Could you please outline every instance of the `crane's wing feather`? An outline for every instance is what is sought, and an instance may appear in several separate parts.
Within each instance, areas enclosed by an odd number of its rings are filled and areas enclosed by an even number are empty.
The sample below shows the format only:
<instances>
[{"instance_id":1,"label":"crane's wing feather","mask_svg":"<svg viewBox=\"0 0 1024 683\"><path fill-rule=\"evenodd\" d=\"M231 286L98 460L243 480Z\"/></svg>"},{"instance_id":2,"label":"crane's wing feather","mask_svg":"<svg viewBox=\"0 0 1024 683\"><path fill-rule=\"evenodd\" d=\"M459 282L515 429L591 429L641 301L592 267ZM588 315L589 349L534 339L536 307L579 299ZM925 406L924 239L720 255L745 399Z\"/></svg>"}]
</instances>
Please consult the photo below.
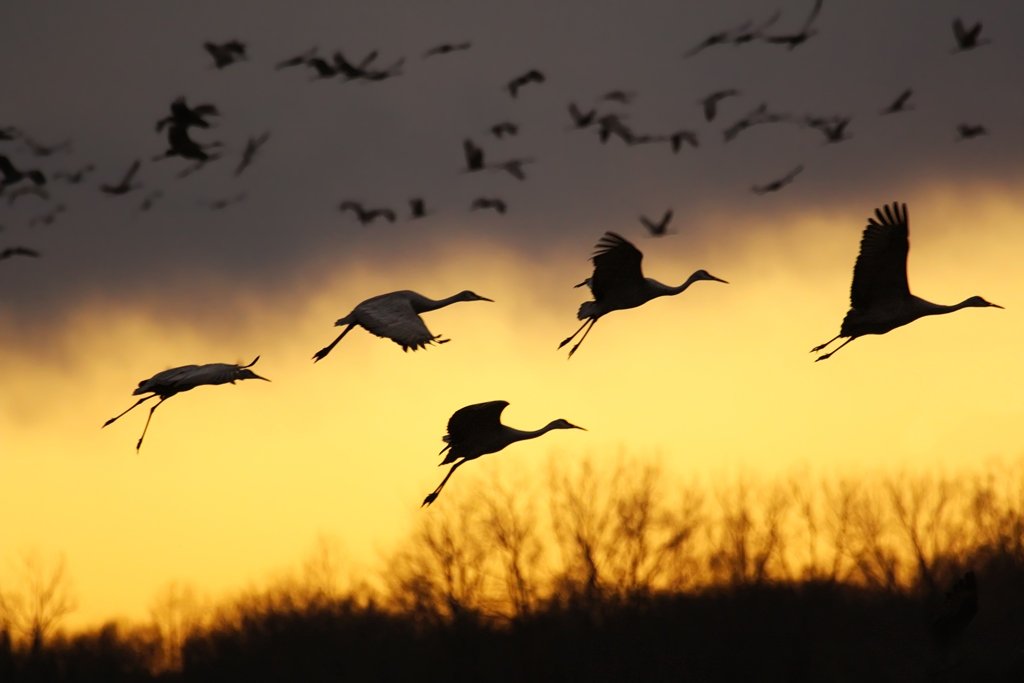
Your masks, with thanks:
<instances>
[{"instance_id":1,"label":"crane's wing feather","mask_svg":"<svg viewBox=\"0 0 1024 683\"><path fill-rule=\"evenodd\" d=\"M390 339L401 346L405 350L422 348L435 340L436 336L429 331L421 317L416 313L408 299L403 296L385 295L368 300L356 307L356 313L359 324L374 335Z\"/></svg>"},{"instance_id":2,"label":"crane's wing feather","mask_svg":"<svg viewBox=\"0 0 1024 683\"><path fill-rule=\"evenodd\" d=\"M596 298L600 297L616 288L635 286L640 287L644 280L641 267L642 254L633 244L614 232L606 232L597 244L592 260L594 264L594 272L590 280L590 287Z\"/></svg>"},{"instance_id":3,"label":"crane's wing feather","mask_svg":"<svg viewBox=\"0 0 1024 683\"><path fill-rule=\"evenodd\" d=\"M486 434L496 432L500 426L500 415L509 403L503 400L497 400L467 406L458 410L450 417L447 427L448 434L444 439L451 445L473 438L476 434Z\"/></svg>"},{"instance_id":4,"label":"crane's wing feather","mask_svg":"<svg viewBox=\"0 0 1024 683\"><path fill-rule=\"evenodd\" d=\"M191 373L193 373L200 366L192 364L168 369L160 372L147 379L140 381L137 388L132 394L136 395L149 392L158 392L163 388L178 384Z\"/></svg>"},{"instance_id":5,"label":"crane's wing feather","mask_svg":"<svg viewBox=\"0 0 1024 683\"><path fill-rule=\"evenodd\" d=\"M906 263L909 249L907 208L905 204L894 203L875 210L875 218L870 218L862 236L860 251L855 265L851 293L851 306L856 309L867 308L878 302L909 296Z\"/></svg>"}]
</instances>

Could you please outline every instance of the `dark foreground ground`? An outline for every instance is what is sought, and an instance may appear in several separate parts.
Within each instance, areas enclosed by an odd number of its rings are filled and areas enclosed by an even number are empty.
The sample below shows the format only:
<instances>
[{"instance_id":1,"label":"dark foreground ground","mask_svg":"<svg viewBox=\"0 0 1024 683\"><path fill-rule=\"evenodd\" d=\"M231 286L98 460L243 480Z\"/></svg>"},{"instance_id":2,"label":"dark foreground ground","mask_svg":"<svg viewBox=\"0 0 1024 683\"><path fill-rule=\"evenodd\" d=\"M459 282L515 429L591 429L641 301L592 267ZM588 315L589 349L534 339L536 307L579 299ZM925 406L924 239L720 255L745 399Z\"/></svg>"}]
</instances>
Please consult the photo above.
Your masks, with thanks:
<instances>
[{"instance_id":1,"label":"dark foreground ground","mask_svg":"<svg viewBox=\"0 0 1024 683\"><path fill-rule=\"evenodd\" d=\"M671 594L562 601L517 618L496 620L457 610L445 617L403 614L351 599L326 600L297 607L262 605L191 635L180 650L180 671L160 671L156 663L160 645L142 631L132 631L110 624L95 631L51 639L47 645L13 645L6 639L0 641L0 681L384 681L896 681L1024 681L1024 615L1022 575L981 578L977 614L944 635L936 633L936 619L944 607L905 594L867 590L830 583L810 582L794 585L767 585L705 591L699 594Z\"/></svg>"}]
</instances>

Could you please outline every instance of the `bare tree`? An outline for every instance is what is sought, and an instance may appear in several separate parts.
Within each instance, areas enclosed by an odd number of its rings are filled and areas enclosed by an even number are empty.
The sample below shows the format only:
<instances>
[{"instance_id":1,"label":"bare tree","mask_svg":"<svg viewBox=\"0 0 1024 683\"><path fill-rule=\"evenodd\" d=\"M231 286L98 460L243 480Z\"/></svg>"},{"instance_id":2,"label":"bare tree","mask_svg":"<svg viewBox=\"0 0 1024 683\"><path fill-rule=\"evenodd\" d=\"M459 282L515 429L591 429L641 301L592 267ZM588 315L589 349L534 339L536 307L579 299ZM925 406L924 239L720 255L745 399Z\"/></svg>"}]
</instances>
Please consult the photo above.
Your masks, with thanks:
<instances>
[{"instance_id":1,"label":"bare tree","mask_svg":"<svg viewBox=\"0 0 1024 683\"><path fill-rule=\"evenodd\" d=\"M65 557L61 554L50 567L36 550L21 554L18 572L18 584L15 589L0 593L0 623L9 625L13 632L29 642L34 653L39 651L64 618L76 609L76 603L72 595L70 580L67 574Z\"/></svg>"},{"instance_id":2,"label":"bare tree","mask_svg":"<svg viewBox=\"0 0 1024 683\"><path fill-rule=\"evenodd\" d=\"M150 607L151 622L159 640L159 649L157 659L157 669L164 671L180 671L182 667L182 650L187 639L202 627L205 610L192 586L186 583L172 581L159 592Z\"/></svg>"}]
</instances>

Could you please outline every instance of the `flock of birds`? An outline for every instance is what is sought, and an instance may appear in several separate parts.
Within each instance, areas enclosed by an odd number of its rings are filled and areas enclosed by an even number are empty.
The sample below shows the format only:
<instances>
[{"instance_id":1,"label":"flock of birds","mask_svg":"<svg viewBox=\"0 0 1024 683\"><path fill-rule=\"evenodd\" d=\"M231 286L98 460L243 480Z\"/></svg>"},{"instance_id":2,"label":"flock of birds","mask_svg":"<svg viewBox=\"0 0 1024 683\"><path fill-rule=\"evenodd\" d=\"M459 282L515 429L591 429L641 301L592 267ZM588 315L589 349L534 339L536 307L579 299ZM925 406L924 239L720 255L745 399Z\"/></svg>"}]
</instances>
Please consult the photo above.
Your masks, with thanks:
<instances>
[{"instance_id":1,"label":"flock of birds","mask_svg":"<svg viewBox=\"0 0 1024 683\"><path fill-rule=\"evenodd\" d=\"M895 203L877 209L863 232L859 254L855 262L850 305L837 336L811 350L815 354L842 337L846 340L834 350L816 357L816 361L825 360L852 341L864 335L883 334L925 316L949 313L968 307L1001 307L975 295L953 305L936 304L910 293L905 266L909 248L909 219L906 205ZM620 235L607 231L597 244L591 276L575 286L588 286L594 299L582 302L576 317L584 323L557 347L562 348L583 333L569 352L570 359L599 319L614 311L638 307L656 298L680 294L696 281L728 282L701 269L694 272L680 286L670 286L643 275L641 251ZM439 301L407 289L374 296L356 305L352 311L334 323L343 329L337 337L313 355L314 362L324 359L353 328L360 327L379 337L390 339L407 352L450 341L430 331L420 315L459 302L494 301L466 289ZM443 453L449 451L442 463L453 465L436 489L426 496L422 505L430 505L459 466L482 455L497 452L515 442L536 438L554 429L583 429L560 418L535 431L520 431L499 422L507 401L490 401L461 408L450 417ZM219 385L245 379L268 380L250 370L258 358L246 365L217 363L170 368L140 382L133 395L147 394L126 410L104 423L105 427L145 401L157 397L136 448L140 449L153 412L167 398L202 385Z\"/></svg>"},{"instance_id":2,"label":"flock of birds","mask_svg":"<svg viewBox=\"0 0 1024 683\"><path fill-rule=\"evenodd\" d=\"M700 147L702 134L688 128L656 133L636 131L628 122L629 113L605 110L606 106L629 106L637 97L637 92L614 88L597 97L597 105L588 107L571 100L567 106L570 130L592 130L603 145L614 138L628 146L666 143L673 153ZM170 103L170 112L156 122L156 133L166 136L166 150L150 159L152 163L173 157L190 162L176 174L182 179L229 154L223 142L197 140L194 132L211 128L211 120L222 114L212 102L190 106L183 96ZM97 169L94 163L51 171L17 165L7 153L0 153L0 199L12 205L28 195L52 203L29 219L29 226L52 225L68 208L66 202L52 201L55 182L80 185ZM379 52L375 49L359 59L348 58L340 49L324 55L315 47L275 62L274 69L305 69L314 81L379 82L405 75L406 57L400 57L386 65L378 64ZM709 34L682 55L689 58L715 47L759 43L796 49L818 34L816 25L824 0L816 0L797 30L774 31L783 14L778 10L760 21L750 20ZM725 144L754 127L770 124L790 124L818 132L828 145L850 140L853 116L786 113L772 110L763 102L725 126L721 132ZM495 160L479 141L467 136L463 141L464 173L493 171L526 181L528 166L537 160L528 156ZM20 127L0 127L0 152L4 142L22 142L23 148L41 160L72 151L71 139L44 145ZM358 199L346 198L335 206L340 213L349 213L360 225L399 221L399 210L392 206L371 206ZM248 45L239 40L203 43L213 69L226 69L250 59ZM134 158L117 178L97 185L102 194L121 196L142 192L146 187L138 178L144 161ZM953 53L965 52L990 44L979 21L969 25L958 18L952 22ZM270 138L269 131L247 137L242 148L231 153L236 178L251 166ZM743 95L737 88L722 88L701 97L698 103L706 123L718 121L725 102ZM543 70L532 68L510 78L500 86L512 98L519 98L526 89L541 86L548 80ZM748 186L758 196L778 192L797 180L806 167L800 162L774 178ZM509 203L500 195L477 196L466 202L469 211L509 212ZM473 50L472 41L440 43L423 51L419 58L426 60ZM914 110L913 88L906 88L877 112L881 115L891 115ZM248 200L248 192L239 192L226 197L199 199L197 205L212 211L221 211ZM436 213L425 197L415 196L408 198L407 220L417 220ZM667 235L673 212L669 208L659 222L639 215L640 224L655 238ZM968 140L989 134L986 125L963 121L955 126L955 140ZM520 124L506 120L489 125L486 133L497 140L518 136ZM137 206L139 212L149 212L165 194L163 189L153 188L144 193ZM38 250L25 246L13 246L2 251L3 258L41 256Z\"/></svg>"},{"instance_id":3,"label":"flock of birds","mask_svg":"<svg viewBox=\"0 0 1024 683\"><path fill-rule=\"evenodd\" d=\"M968 307L996 307L978 295L949 306L932 303L910 294L906 272L909 226L906 205L894 204L877 209L864 231L854 270L850 307L835 338L811 350L819 353L839 338L846 340L834 350L815 358L823 361L860 336L885 333L924 316L948 313ZM728 282L701 269L675 287L643 275L641 251L619 234L606 232L597 243L591 275L575 287L588 287L593 298L581 304L576 317L582 324L558 345L559 349L575 341L567 353L571 359L600 318L614 311L638 307L658 297L679 295L697 281ZM468 290L437 300L407 289L379 295L361 302L334 324L344 329L312 358L323 360L355 326L393 341L407 351L449 341L429 331L421 314L459 302L492 300ZM422 502L430 506L458 467L469 461L555 429L582 429L562 418L534 431L521 431L500 423L506 401L493 401L462 407L449 418L442 465L452 464L445 478ZM167 114L155 122L155 131L166 138L166 150L150 159L150 164L174 157L189 163L176 174L183 179L227 155L222 142L197 140L196 133L209 129L222 112L212 103L190 104L184 96L172 100ZM567 106L570 130L593 130L602 145L614 138L627 145L664 144L674 153L701 146L699 133L688 128L659 133L637 132L628 122L628 115L602 110L607 106L629 106L637 93L617 88L600 95L597 106L588 108L572 100ZM150 399L156 398L136 447L139 451L155 409L172 396L205 385L218 385L246 379L268 380L251 370L259 357L246 365L218 363L171 368L140 382L132 395L142 396L131 407L106 422L105 427ZM381 66L376 49L359 59L350 59L337 49L328 56L313 48L276 62L275 69L305 69L315 81L329 80L379 82L404 75L405 57ZM817 0L797 30L773 32L781 13L711 33L685 53L686 58L718 46L761 42L794 50L815 36L824 0ZM14 163L8 155L0 153L0 197L11 204L30 194L49 202L53 183L81 184L96 170L94 164L51 172ZM818 132L829 145L849 140L852 116L799 116L773 111L764 102L721 130L726 144L757 125L795 124ZM496 172L524 182L532 157L497 159L469 136L462 141L463 173ZM0 143L20 143L37 158L45 159L72 149L70 139L46 146L18 127L0 128ZM347 198L336 207L363 225L399 219L396 209ZM226 69L249 59L248 45L238 39L221 43L207 42L202 46L212 60L211 68ZM138 178L144 161L135 158L118 177L97 186L103 194L118 197L140 192L146 187ZM953 23L954 52L970 51L986 44L980 21L968 27L958 18ZM233 174L239 177L254 163L271 136L268 132L249 137L235 158ZM501 88L514 99L547 82L545 72L531 68L507 80ZM699 104L705 122L717 121L725 102L742 94L736 88L725 88L701 97ZM796 180L805 168L801 163L779 177L750 187L756 195L778 192ZM423 52L420 59L433 59L473 49L469 41L437 44ZM653 237L666 236L673 216L671 207L657 220L641 215L639 221ZM890 116L913 109L913 89L907 88L878 112ZM482 196L472 200L468 209L507 213L509 206L500 196ZM247 199L247 193L202 201L201 206L218 212ZM519 135L519 124L501 120L486 129L497 140ZM425 198L419 196L408 199L408 219L415 220L433 213ZM37 250L13 245L0 250L0 259L41 256ZM956 128L959 140L986 134L985 126L965 122ZM31 224L51 224L67 208L62 203L33 218ZM148 212L164 193L156 188L144 196L138 210Z\"/></svg>"}]
</instances>

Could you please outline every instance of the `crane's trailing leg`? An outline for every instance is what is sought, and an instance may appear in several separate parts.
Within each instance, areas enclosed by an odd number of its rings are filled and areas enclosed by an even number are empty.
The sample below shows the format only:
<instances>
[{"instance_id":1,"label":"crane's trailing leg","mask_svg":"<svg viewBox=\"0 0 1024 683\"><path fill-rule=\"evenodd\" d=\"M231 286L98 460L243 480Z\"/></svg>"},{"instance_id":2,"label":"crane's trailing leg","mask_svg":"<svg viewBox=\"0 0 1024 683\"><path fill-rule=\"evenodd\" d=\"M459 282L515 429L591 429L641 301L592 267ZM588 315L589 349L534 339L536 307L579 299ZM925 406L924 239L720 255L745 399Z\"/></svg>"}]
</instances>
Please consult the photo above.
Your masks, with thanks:
<instances>
[{"instance_id":1,"label":"crane's trailing leg","mask_svg":"<svg viewBox=\"0 0 1024 683\"><path fill-rule=\"evenodd\" d=\"M142 434L139 439L137 443L137 454L141 448L142 443L148 429L153 413L156 409L167 398L162 398L157 404L153 405L149 412Z\"/></svg>"},{"instance_id":2,"label":"crane's trailing leg","mask_svg":"<svg viewBox=\"0 0 1024 683\"><path fill-rule=\"evenodd\" d=\"M441 482L434 491L427 495L420 507L428 506L434 502L443 488L456 469L467 460L461 460L455 463Z\"/></svg>"},{"instance_id":3,"label":"crane's trailing leg","mask_svg":"<svg viewBox=\"0 0 1024 683\"><path fill-rule=\"evenodd\" d=\"M855 337L851 337L848 339L835 349L832 351L816 358L815 361L816 362L830 358L832 355L855 339Z\"/></svg>"},{"instance_id":4,"label":"crane's trailing leg","mask_svg":"<svg viewBox=\"0 0 1024 683\"><path fill-rule=\"evenodd\" d=\"M584 332L582 336L578 342L570 349L570 350L568 355L570 359L572 356L582 343L596 322L596 318L590 320L590 325Z\"/></svg>"},{"instance_id":5,"label":"crane's trailing leg","mask_svg":"<svg viewBox=\"0 0 1024 683\"><path fill-rule=\"evenodd\" d=\"M321 360L329 354L333 349L343 338L347 333L355 327L355 323L351 323L327 346L315 353L313 357L314 362Z\"/></svg>"},{"instance_id":6,"label":"crane's trailing leg","mask_svg":"<svg viewBox=\"0 0 1024 683\"><path fill-rule=\"evenodd\" d=\"M157 396L156 394L152 394L152 395L139 399L136 403L118 415L109 419L103 424L101 428L105 427L114 422L123 416L142 403L148 400Z\"/></svg>"},{"instance_id":7,"label":"crane's trailing leg","mask_svg":"<svg viewBox=\"0 0 1024 683\"><path fill-rule=\"evenodd\" d=\"M586 319L582 324L574 333L560 343L558 347L560 349L566 345L574 339L578 335L579 335L588 324L592 324L593 321L590 319Z\"/></svg>"},{"instance_id":8,"label":"crane's trailing leg","mask_svg":"<svg viewBox=\"0 0 1024 683\"><path fill-rule=\"evenodd\" d=\"M814 353L818 352L822 350L830 344L841 337L841 335L838 335L824 343L812 348L810 352Z\"/></svg>"}]
</instances>

